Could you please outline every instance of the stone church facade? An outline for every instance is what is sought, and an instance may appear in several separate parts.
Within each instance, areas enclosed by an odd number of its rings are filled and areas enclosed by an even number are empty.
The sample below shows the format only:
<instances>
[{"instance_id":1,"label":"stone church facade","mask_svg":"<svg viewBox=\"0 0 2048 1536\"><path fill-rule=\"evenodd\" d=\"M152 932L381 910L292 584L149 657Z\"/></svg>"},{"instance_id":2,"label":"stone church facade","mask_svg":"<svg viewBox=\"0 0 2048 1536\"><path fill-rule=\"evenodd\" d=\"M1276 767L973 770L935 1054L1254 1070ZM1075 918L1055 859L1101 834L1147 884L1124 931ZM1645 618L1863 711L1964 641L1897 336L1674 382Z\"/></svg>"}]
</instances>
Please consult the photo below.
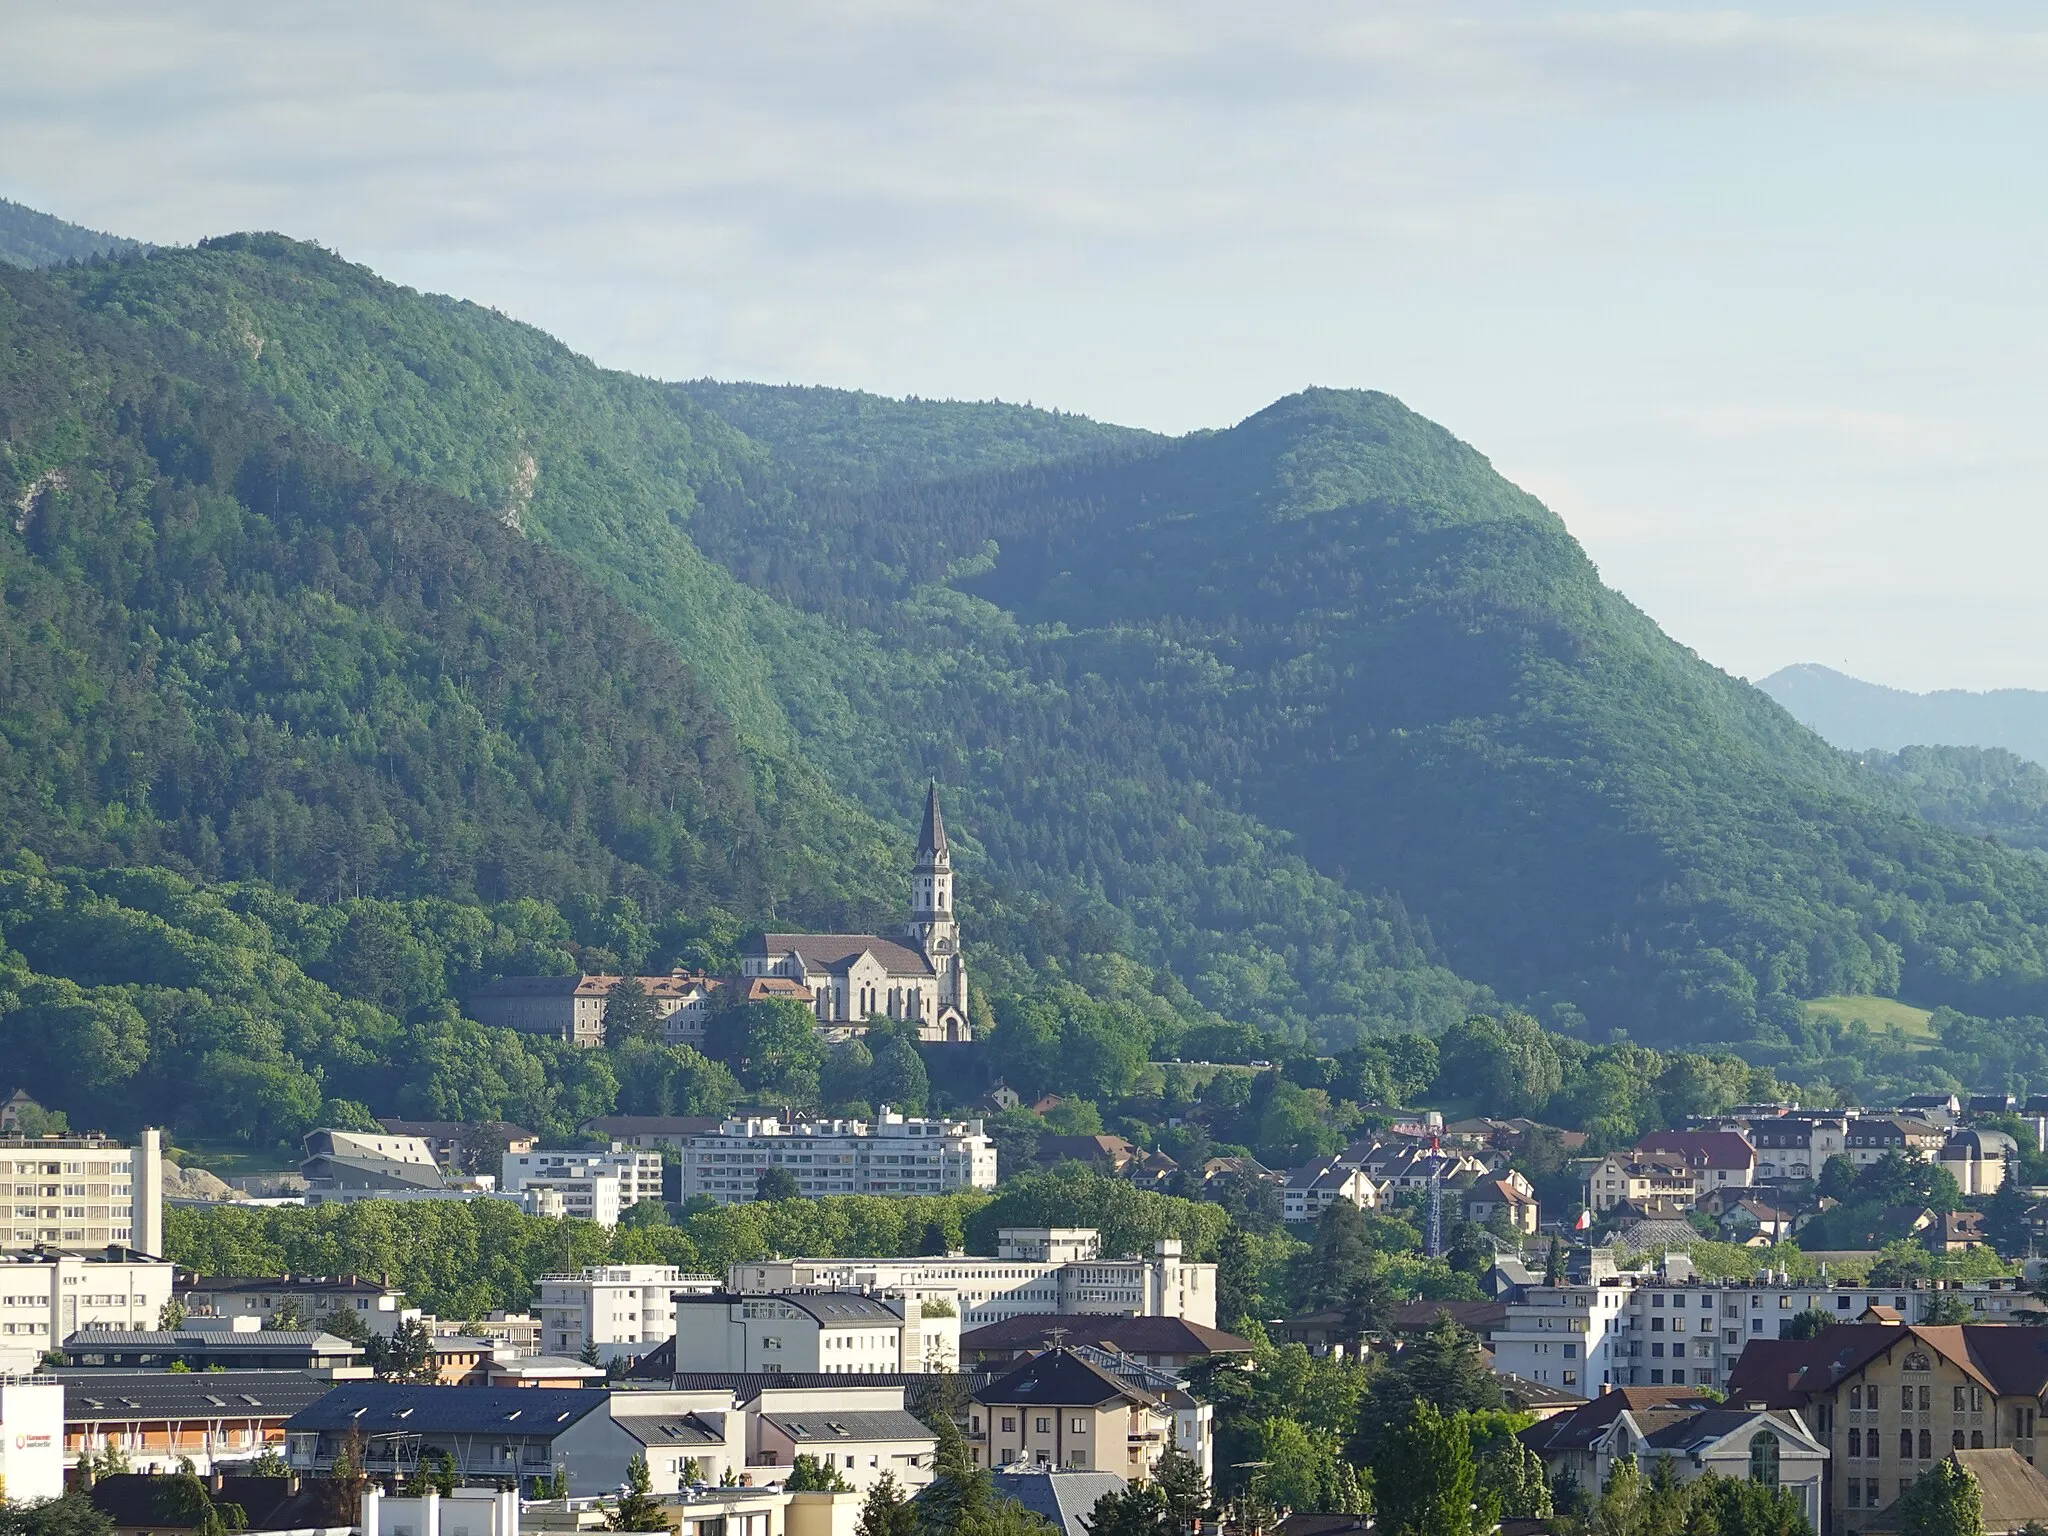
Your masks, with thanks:
<instances>
[{"instance_id":1,"label":"stone church facade","mask_svg":"<svg viewBox=\"0 0 2048 1536\"><path fill-rule=\"evenodd\" d=\"M920 1039L930 1042L964 1042L972 1039L968 1015L968 984L953 907L953 871L935 783L929 789L912 878L911 918L901 935L764 933L751 940L741 954L742 979L777 979L802 985L822 1026L859 1026L875 1015L917 1022Z\"/></svg>"}]
</instances>

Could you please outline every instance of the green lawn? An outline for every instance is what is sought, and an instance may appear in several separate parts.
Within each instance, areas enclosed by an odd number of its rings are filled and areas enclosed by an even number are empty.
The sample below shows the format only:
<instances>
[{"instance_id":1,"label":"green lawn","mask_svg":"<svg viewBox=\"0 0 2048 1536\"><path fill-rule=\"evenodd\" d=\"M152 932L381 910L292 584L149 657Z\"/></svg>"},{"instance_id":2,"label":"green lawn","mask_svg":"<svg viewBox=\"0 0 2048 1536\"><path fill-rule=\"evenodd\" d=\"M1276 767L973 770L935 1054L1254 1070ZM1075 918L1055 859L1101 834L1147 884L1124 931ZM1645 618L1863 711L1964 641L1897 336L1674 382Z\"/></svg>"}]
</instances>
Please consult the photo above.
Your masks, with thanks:
<instances>
[{"instance_id":1,"label":"green lawn","mask_svg":"<svg viewBox=\"0 0 2048 1536\"><path fill-rule=\"evenodd\" d=\"M1874 1030L1883 1031L1895 1025L1909 1039L1933 1043L1936 1038L1931 1022L1931 1010L1919 1008L1889 998L1869 996L1833 996L1809 1000L1804 1005L1809 1015L1829 1018L1842 1023L1862 1022Z\"/></svg>"},{"instance_id":2,"label":"green lawn","mask_svg":"<svg viewBox=\"0 0 2048 1536\"><path fill-rule=\"evenodd\" d=\"M298 1170L300 1159L283 1148L251 1149L239 1144L196 1141L192 1146L181 1145L167 1146L166 1153L183 1168L205 1170L223 1179L230 1180L238 1176Z\"/></svg>"}]
</instances>

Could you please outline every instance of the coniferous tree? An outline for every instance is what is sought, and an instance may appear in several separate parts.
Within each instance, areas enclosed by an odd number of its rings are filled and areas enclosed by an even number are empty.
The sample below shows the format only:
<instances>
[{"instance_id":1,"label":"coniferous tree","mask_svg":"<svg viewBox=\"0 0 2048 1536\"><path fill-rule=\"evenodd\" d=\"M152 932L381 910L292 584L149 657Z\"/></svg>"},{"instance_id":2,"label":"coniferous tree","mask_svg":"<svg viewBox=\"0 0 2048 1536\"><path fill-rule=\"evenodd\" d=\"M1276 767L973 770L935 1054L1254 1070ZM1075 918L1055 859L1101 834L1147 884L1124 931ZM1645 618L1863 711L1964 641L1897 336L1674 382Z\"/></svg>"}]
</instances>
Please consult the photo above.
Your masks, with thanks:
<instances>
[{"instance_id":1,"label":"coniferous tree","mask_svg":"<svg viewBox=\"0 0 2048 1536\"><path fill-rule=\"evenodd\" d=\"M918 1528L918 1511L897 1483L892 1472L885 1471L870 1489L862 1508L856 1528L858 1536L914 1536Z\"/></svg>"},{"instance_id":2,"label":"coniferous tree","mask_svg":"<svg viewBox=\"0 0 2048 1536\"><path fill-rule=\"evenodd\" d=\"M613 987L606 999L604 1010L604 1040L607 1048L615 1049L634 1041L659 1043L662 1037L662 1023L656 1005L637 976L628 975Z\"/></svg>"},{"instance_id":3,"label":"coniferous tree","mask_svg":"<svg viewBox=\"0 0 2048 1536\"><path fill-rule=\"evenodd\" d=\"M1467 1536L1493 1527L1489 1509L1475 1513L1475 1472L1465 1427L1455 1416L1445 1416L1427 1401L1414 1400L1407 1417L1384 1436L1373 1465L1373 1484L1378 1502L1377 1525L1391 1536Z\"/></svg>"}]
</instances>

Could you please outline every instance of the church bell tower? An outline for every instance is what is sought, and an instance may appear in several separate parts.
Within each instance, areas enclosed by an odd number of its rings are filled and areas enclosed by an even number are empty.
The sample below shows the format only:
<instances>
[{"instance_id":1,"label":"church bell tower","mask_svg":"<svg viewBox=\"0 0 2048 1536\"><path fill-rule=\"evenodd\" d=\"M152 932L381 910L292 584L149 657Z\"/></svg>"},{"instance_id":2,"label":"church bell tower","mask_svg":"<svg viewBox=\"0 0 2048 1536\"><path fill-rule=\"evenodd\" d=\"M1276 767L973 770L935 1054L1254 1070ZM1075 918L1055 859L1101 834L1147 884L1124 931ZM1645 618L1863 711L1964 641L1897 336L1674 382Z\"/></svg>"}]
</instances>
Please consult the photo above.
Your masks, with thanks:
<instances>
[{"instance_id":1,"label":"church bell tower","mask_svg":"<svg viewBox=\"0 0 2048 1536\"><path fill-rule=\"evenodd\" d=\"M937 1016L935 1025L941 1039L967 1040L967 986L953 901L953 875L948 844L934 780L930 783L912 876L912 905L909 937L925 955L937 976Z\"/></svg>"}]
</instances>

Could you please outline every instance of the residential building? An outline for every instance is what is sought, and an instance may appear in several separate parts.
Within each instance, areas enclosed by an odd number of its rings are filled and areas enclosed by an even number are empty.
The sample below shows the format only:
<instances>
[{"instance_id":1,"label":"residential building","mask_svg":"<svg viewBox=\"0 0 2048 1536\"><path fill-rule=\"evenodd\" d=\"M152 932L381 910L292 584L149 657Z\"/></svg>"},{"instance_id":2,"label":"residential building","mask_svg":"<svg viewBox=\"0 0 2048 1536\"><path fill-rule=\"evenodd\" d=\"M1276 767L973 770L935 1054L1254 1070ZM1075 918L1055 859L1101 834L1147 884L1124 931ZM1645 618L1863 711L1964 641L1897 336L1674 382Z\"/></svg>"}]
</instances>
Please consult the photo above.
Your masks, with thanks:
<instances>
[{"instance_id":1,"label":"residential building","mask_svg":"<svg viewBox=\"0 0 2048 1536\"><path fill-rule=\"evenodd\" d=\"M1849 1120L1844 1153L1858 1169L1877 1161L1889 1152L1911 1160L1934 1162L1948 1135L1945 1129L1902 1115L1888 1116L1860 1116Z\"/></svg>"},{"instance_id":2,"label":"residential building","mask_svg":"<svg viewBox=\"0 0 2048 1536\"><path fill-rule=\"evenodd\" d=\"M23 1370L82 1328L154 1329L172 1295L175 1267L165 1260L133 1257L118 1248L103 1257L55 1251L0 1256L0 1366Z\"/></svg>"},{"instance_id":3,"label":"residential building","mask_svg":"<svg viewBox=\"0 0 2048 1536\"><path fill-rule=\"evenodd\" d=\"M1174 1372L1215 1355L1249 1356L1253 1345L1236 1335L1176 1317L1032 1315L1011 1318L974 1329L960 1337L962 1361L969 1366L992 1365L1028 1358L1053 1345L1089 1345L1113 1354L1127 1355L1144 1364Z\"/></svg>"},{"instance_id":4,"label":"residential building","mask_svg":"<svg viewBox=\"0 0 2048 1536\"><path fill-rule=\"evenodd\" d=\"M1362 1167L1345 1162L1339 1155L1319 1159L1289 1172L1283 1192L1283 1217L1289 1223L1305 1223L1317 1221L1330 1204L1342 1199L1361 1211L1380 1208L1381 1191Z\"/></svg>"},{"instance_id":5,"label":"residential building","mask_svg":"<svg viewBox=\"0 0 2048 1536\"><path fill-rule=\"evenodd\" d=\"M285 1421L331 1392L334 1382L301 1372L272 1370L211 1372L68 1370L60 1373L63 1392L63 1457L66 1468L115 1448L136 1472L174 1472L187 1457L201 1475L211 1473L215 1460L231 1464L251 1460L268 1448L283 1449Z\"/></svg>"},{"instance_id":6,"label":"residential building","mask_svg":"<svg viewBox=\"0 0 2048 1536\"><path fill-rule=\"evenodd\" d=\"M1746 1351L1729 1381L1729 1398L1798 1410L1833 1451L1834 1467L1826 1532L1854 1536L1876 1529L1896 1530L1895 1501L1939 1460L1954 1451L2013 1450L2030 1463L2037 1459L2037 1421L2048 1382L2048 1358L2035 1329L2004 1326L1937 1326L1868 1322L1833 1327L1805 1340L1760 1340Z\"/></svg>"},{"instance_id":7,"label":"residential building","mask_svg":"<svg viewBox=\"0 0 2048 1536\"><path fill-rule=\"evenodd\" d=\"M1076 1355L1109 1374L1132 1383L1156 1396L1160 1402L1173 1411L1175 1420L1174 1443L1178 1450L1199 1468L1205 1478L1214 1479L1213 1429L1214 1405L1197 1398L1185 1388L1177 1372L1143 1362L1134 1355L1112 1352L1084 1344L1066 1346Z\"/></svg>"},{"instance_id":8,"label":"residential building","mask_svg":"<svg viewBox=\"0 0 2048 1536\"><path fill-rule=\"evenodd\" d=\"M405 1292L382 1281L355 1276L335 1277L284 1274L276 1277L226 1277L184 1273L175 1282L174 1292L188 1319L196 1323L206 1318L253 1318L260 1327L283 1314L309 1326L320 1326L325 1314L351 1311L370 1334L389 1338L405 1322L419 1316L418 1309L405 1305Z\"/></svg>"},{"instance_id":9,"label":"residential building","mask_svg":"<svg viewBox=\"0 0 2048 1536\"><path fill-rule=\"evenodd\" d=\"M1753 1342L1771 1340L1800 1312L1818 1310L1847 1323L1880 1306L1916 1323L1940 1294L1962 1297L1985 1322L2006 1322L2043 1308L2017 1281L1990 1281L1936 1289L1923 1283L1887 1287L1816 1281L1699 1281L1682 1255L1668 1254L1659 1269L1617 1272L1603 1250L1594 1250L1590 1269L1556 1286L1516 1286L1505 1322L1493 1333L1494 1370L1592 1397L1611 1386L1725 1387L1742 1352Z\"/></svg>"},{"instance_id":10,"label":"residential building","mask_svg":"<svg viewBox=\"0 0 2048 1536\"><path fill-rule=\"evenodd\" d=\"M487 1315L465 1320L444 1320L428 1315L421 1315L421 1320L435 1336L474 1335L507 1346L514 1357L535 1356L541 1354L543 1331L541 1320L531 1313L510 1313L500 1309L495 1309Z\"/></svg>"},{"instance_id":11,"label":"residential building","mask_svg":"<svg viewBox=\"0 0 2048 1536\"><path fill-rule=\"evenodd\" d=\"M1619 1386L1604 1390L1590 1399L1576 1399L1568 1410L1551 1415L1519 1433L1518 1438L1542 1459L1551 1478L1568 1477L1583 1489L1601 1489L1611 1470L1612 1448L1608 1434L1624 1410L1634 1414L1638 1426L1653 1426L1716 1406L1715 1399L1689 1387L1649 1387Z\"/></svg>"},{"instance_id":12,"label":"residential building","mask_svg":"<svg viewBox=\"0 0 2048 1536\"><path fill-rule=\"evenodd\" d=\"M122 1247L152 1256L162 1254L163 1161L161 1131L145 1128L132 1144L93 1133L40 1136L0 1135L0 1187L12 1200L0 1206L0 1252L19 1252L49 1246L84 1248Z\"/></svg>"},{"instance_id":13,"label":"residential building","mask_svg":"<svg viewBox=\"0 0 2048 1536\"><path fill-rule=\"evenodd\" d=\"M1756 1181L1766 1183L1803 1181L1818 1178L1828 1159L1845 1153L1850 1119L1847 1115L1809 1114L1764 1115L1736 1123L1756 1151Z\"/></svg>"},{"instance_id":14,"label":"residential building","mask_svg":"<svg viewBox=\"0 0 2048 1536\"><path fill-rule=\"evenodd\" d=\"M67 1367L124 1370L267 1370L317 1373L335 1381L370 1375L363 1345L314 1329L264 1329L252 1318L188 1320L188 1325L175 1330L85 1327L62 1340Z\"/></svg>"},{"instance_id":15,"label":"residential building","mask_svg":"<svg viewBox=\"0 0 2048 1536\"><path fill-rule=\"evenodd\" d=\"M1110 1134L1068 1135L1043 1134L1038 1138L1033 1159L1042 1166L1052 1167L1073 1161L1104 1172L1121 1175L1142 1159L1141 1150L1125 1137Z\"/></svg>"},{"instance_id":16,"label":"residential building","mask_svg":"<svg viewBox=\"0 0 2048 1536\"><path fill-rule=\"evenodd\" d=\"M684 1201L703 1194L724 1204L754 1199L761 1175L773 1167L790 1171L804 1197L840 1194L937 1194L972 1188L993 1189L997 1181L996 1152L979 1119L961 1121L903 1116L885 1108L875 1120L833 1119L782 1121L775 1117L730 1117L710 1134L683 1138L680 1192Z\"/></svg>"},{"instance_id":17,"label":"residential building","mask_svg":"<svg viewBox=\"0 0 2048 1536\"><path fill-rule=\"evenodd\" d=\"M1664 1130L1644 1135L1635 1146L1636 1157L1645 1162L1677 1162L1692 1170L1694 1200L1717 1188L1749 1186L1755 1182L1758 1153L1744 1135L1732 1130Z\"/></svg>"},{"instance_id":18,"label":"residential building","mask_svg":"<svg viewBox=\"0 0 2048 1536\"><path fill-rule=\"evenodd\" d=\"M506 1154L502 1160L500 1186L507 1196L523 1196L536 1191L552 1192L560 1200L560 1214L615 1228L620 1214L642 1200L662 1201L663 1160L659 1152L631 1149L615 1142L609 1151L539 1150Z\"/></svg>"},{"instance_id":19,"label":"residential building","mask_svg":"<svg viewBox=\"0 0 2048 1536\"><path fill-rule=\"evenodd\" d=\"M911 917L899 938L874 935L763 933L750 940L741 953L741 978L789 981L803 987L820 1025L862 1025L873 1016L916 1022L920 1038L929 1042L966 1042L972 1039L967 975L954 908L950 852L934 781L929 789L911 877Z\"/></svg>"},{"instance_id":20,"label":"residential building","mask_svg":"<svg viewBox=\"0 0 2048 1536\"><path fill-rule=\"evenodd\" d=\"M930 1481L934 1436L906 1410L904 1386L880 1381L790 1383L728 1376L699 1379L689 1386L640 1390L443 1388L350 1382L293 1415L285 1425L288 1463L303 1474L329 1471L352 1425L369 1440L368 1470L377 1478L410 1478L423 1451L444 1450L472 1483L518 1482L524 1489L566 1471L571 1498L610 1494L625 1480L627 1462L644 1455L655 1495L699 1499L707 1485L728 1477L761 1486L780 1482L798 1452L826 1460L863 1492L886 1472L913 1493ZM815 1536L849 1528L854 1508L844 1506L847 1525L821 1527Z\"/></svg>"},{"instance_id":21,"label":"residential building","mask_svg":"<svg viewBox=\"0 0 2048 1536\"><path fill-rule=\"evenodd\" d=\"M1069 1349L1058 1347L1043 1351L974 1393L969 1413L968 1443L978 1465L994 1468L1017 1466L1112 1472L1132 1482L1148 1477L1175 1437L1173 1412L1157 1393L1103 1369Z\"/></svg>"},{"instance_id":22,"label":"residential building","mask_svg":"<svg viewBox=\"0 0 2048 1536\"><path fill-rule=\"evenodd\" d=\"M355 1530L358 1536L412 1536L423 1531L438 1536L520 1536L520 1500L517 1491L492 1487L457 1487L444 1495L429 1486L412 1496L387 1494L380 1485L372 1484L362 1490Z\"/></svg>"},{"instance_id":23,"label":"residential building","mask_svg":"<svg viewBox=\"0 0 2048 1536\"><path fill-rule=\"evenodd\" d=\"M1829 1450L1796 1411L1742 1406L1724 1407L1687 1390L1626 1387L1602 1394L1574 1411L1554 1416L1520 1433L1521 1441L1542 1458L1552 1478L1567 1474L1586 1489L1602 1488L1617 1461L1628 1456L1647 1477L1661 1460L1680 1484L1708 1475L1762 1483L1792 1492L1813 1530L1823 1529Z\"/></svg>"},{"instance_id":24,"label":"residential building","mask_svg":"<svg viewBox=\"0 0 2048 1536\"><path fill-rule=\"evenodd\" d=\"M1489 1226L1498 1216L1511 1230L1534 1236L1539 1227L1539 1207L1532 1187L1524 1175L1511 1169L1504 1176L1482 1179L1463 1191L1461 1199L1465 1220Z\"/></svg>"},{"instance_id":25,"label":"residential building","mask_svg":"<svg viewBox=\"0 0 2048 1536\"><path fill-rule=\"evenodd\" d=\"M1179 1239L1160 1240L1149 1257L1101 1258L1096 1229L1005 1229L998 1232L998 1255L994 1258L951 1255L890 1259L786 1259L746 1261L732 1265L726 1283L735 1293L758 1294L817 1287L881 1290L953 1305L965 1328L1023 1315L1108 1315L1180 1317L1213 1328L1216 1318L1216 1265L1183 1260Z\"/></svg>"},{"instance_id":26,"label":"residential building","mask_svg":"<svg viewBox=\"0 0 2048 1536\"><path fill-rule=\"evenodd\" d=\"M1488 1161L1465 1151L1424 1142L1374 1143L1361 1150L1355 1147L1340 1155L1347 1161L1356 1163L1380 1186L1383 1200L1389 1192L1427 1190L1435 1182L1447 1187L1486 1177L1493 1169Z\"/></svg>"},{"instance_id":27,"label":"residential building","mask_svg":"<svg viewBox=\"0 0 2048 1536\"><path fill-rule=\"evenodd\" d=\"M1720 1214L1719 1225L1724 1240L1755 1246L1767 1246L1791 1237L1795 1231L1796 1221L1795 1215L1754 1196L1731 1203Z\"/></svg>"},{"instance_id":28,"label":"residential building","mask_svg":"<svg viewBox=\"0 0 2048 1536\"><path fill-rule=\"evenodd\" d=\"M1681 1211L1692 1206L1697 1186L1693 1168L1683 1160L1632 1154L1614 1154L1592 1161L1584 1177L1585 1204L1597 1213L1605 1213L1626 1202L1648 1212Z\"/></svg>"},{"instance_id":29,"label":"residential building","mask_svg":"<svg viewBox=\"0 0 2048 1536\"><path fill-rule=\"evenodd\" d=\"M958 1317L924 1317L920 1302L853 1291L820 1290L748 1295L719 1290L706 1293L681 1292L675 1299L674 1369L679 1372L813 1372L831 1375L909 1372L947 1368L944 1362L958 1359Z\"/></svg>"},{"instance_id":30,"label":"residential building","mask_svg":"<svg viewBox=\"0 0 2048 1536\"><path fill-rule=\"evenodd\" d=\"M659 1265L602 1265L587 1268L578 1273L542 1275L537 1308L544 1345L554 1353L578 1357L592 1347L602 1363L644 1355L648 1349L674 1336L676 1319L675 1298L683 1290L706 1295L721 1288L717 1277Z\"/></svg>"},{"instance_id":31,"label":"residential building","mask_svg":"<svg viewBox=\"0 0 2048 1536\"><path fill-rule=\"evenodd\" d=\"M749 1465L758 1479L774 1476L758 1469L790 1467L798 1455L808 1455L843 1475L863 1495L885 1474L912 1491L929 1483L936 1440L930 1428L903 1407L899 1388L893 1406L855 1407L850 1402L816 1403L817 1393L792 1393L792 1397L812 1399L813 1406L766 1404L750 1415Z\"/></svg>"},{"instance_id":32,"label":"residential building","mask_svg":"<svg viewBox=\"0 0 2048 1536\"><path fill-rule=\"evenodd\" d=\"M498 978L465 996L464 1009L477 1022L542 1036L583 1048L602 1046L605 1036L605 1010L611 994L626 979L620 975L582 974L566 976L523 976ZM722 982L704 974L676 971L669 974L636 977L662 1024L666 1043L702 1047Z\"/></svg>"},{"instance_id":33,"label":"residential building","mask_svg":"<svg viewBox=\"0 0 2048 1536\"><path fill-rule=\"evenodd\" d=\"M432 1338L437 1379L440 1385L474 1387L582 1387L602 1384L607 1375L604 1369L564 1355L522 1355L507 1342L483 1336L436 1332Z\"/></svg>"},{"instance_id":34,"label":"residential building","mask_svg":"<svg viewBox=\"0 0 2048 1536\"><path fill-rule=\"evenodd\" d=\"M626 1481L629 1462L649 1452L648 1435L660 1432L645 1420L675 1419L679 1430L690 1429L686 1413L664 1413L663 1394L624 1394L578 1389L404 1386L374 1382L346 1382L294 1414L285 1424L287 1464L302 1474L328 1473L351 1432L360 1432L367 1444L366 1469L374 1478L410 1473L420 1454L430 1449L451 1457L459 1475L472 1484L508 1481L527 1486L566 1471L572 1498L614 1493ZM666 1465L668 1457L648 1457L656 1492L674 1492L680 1475ZM727 1441L693 1433L687 1443L699 1450L714 1446L721 1460Z\"/></svg>"},{"instance_id":35,"label":"residential building","mask_svg":"<svg viewBox=\"0 0 2048 1536\"><path fill-rule=\"evenodd\" d=\"M432 1145L424 1137L316 1128L303 1137L304 1159L300 1165L309 1196L316 1192L378 1197L395 1191L441 1191L447 1184Z\"/></svg>"},{"instance_id":36,"label":"residential building","mask_svg":"<svg viewBox=\"0 0 2048 1536\"><path fill-rule=\"evenodd\" d=\"M1933 1126L1945 1129L1954 1125L1963 1111L1961 1100L1953 1094L1935 1092L1908 1096L1901 1100L1897 1107L1901 1114L1917 1119Z\"/></svg>"}]
</instances>

